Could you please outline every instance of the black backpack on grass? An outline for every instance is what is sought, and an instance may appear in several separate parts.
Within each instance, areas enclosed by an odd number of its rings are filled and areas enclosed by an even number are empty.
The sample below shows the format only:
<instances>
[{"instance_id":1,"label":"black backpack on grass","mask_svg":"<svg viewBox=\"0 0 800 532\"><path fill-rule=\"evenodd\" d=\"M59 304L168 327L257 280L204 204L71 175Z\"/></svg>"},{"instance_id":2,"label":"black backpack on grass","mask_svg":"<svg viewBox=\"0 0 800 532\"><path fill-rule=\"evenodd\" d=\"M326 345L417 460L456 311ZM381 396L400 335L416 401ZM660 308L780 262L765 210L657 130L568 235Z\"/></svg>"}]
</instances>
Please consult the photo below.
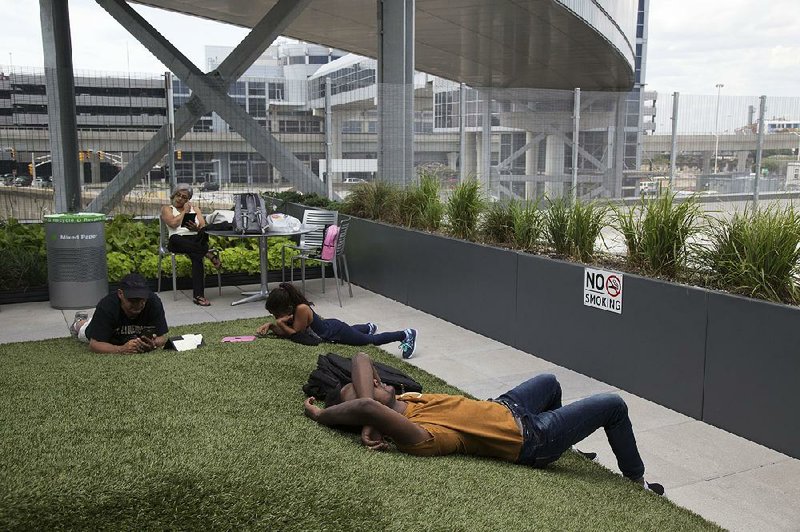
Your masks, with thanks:
<instances>
[{"instance_id":1,"label":"black backpack on grass","mask_svg":"<svg viewBox=\"0 0 800 532\"><path fill-rule=\"evenodd\" d=\"M312 396L319 400L324 401L328 392L352 382L351 372L352 368L352 362L350 358L346 358L334 353L318 356L317 368L311 372L308 382L302 388L306 396ZM422 386L415 380L398 369L376 362L372 362L382 382L389 385L393 386L398 394L409 392L422 392Z\"/></svg>"}]
</instances>

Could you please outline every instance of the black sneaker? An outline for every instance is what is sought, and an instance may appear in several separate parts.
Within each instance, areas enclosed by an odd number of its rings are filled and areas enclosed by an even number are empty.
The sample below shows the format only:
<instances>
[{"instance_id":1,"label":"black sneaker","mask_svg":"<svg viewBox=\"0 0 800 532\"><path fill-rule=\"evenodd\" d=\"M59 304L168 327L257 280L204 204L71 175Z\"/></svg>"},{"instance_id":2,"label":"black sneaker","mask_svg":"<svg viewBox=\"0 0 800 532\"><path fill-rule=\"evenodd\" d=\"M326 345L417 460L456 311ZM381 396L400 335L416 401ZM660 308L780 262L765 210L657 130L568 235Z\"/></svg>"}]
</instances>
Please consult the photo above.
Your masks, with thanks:
<instances>
[{"instance_id":1,"label":"black sneaker","mask_svg":"<svg viewBox=\"0 0 800 532\"><path fill-rule=\"evenodd\" d=\"M663 485L656 483L651 483L645 482L645 489L653 492L660 496L663 496L665 492Z\"/></svg>"},{"instance_id":2,"label":"black sneaker","mask_svg":"<svg viewBox=\"0 0 800 532\"><path fill-rule=\"evenodd\" d=\"M573 450L583 457L583 458L587 459L594 462L597 456L597 453L593 452L584 452L578 449L573 447Z\"/></svg>"},{"instance_id":3,"label":"black sneaker","mask_svg":"<svg viewBox=\"0 0 800 532\"><path fill-rule=\"evenodd\" d=\"M405 329L406 338L400 345L401 350L403 359L408 359L412 358L415 349L415 345L417 333L416 329Z\"/></svg>"}]
</instances>

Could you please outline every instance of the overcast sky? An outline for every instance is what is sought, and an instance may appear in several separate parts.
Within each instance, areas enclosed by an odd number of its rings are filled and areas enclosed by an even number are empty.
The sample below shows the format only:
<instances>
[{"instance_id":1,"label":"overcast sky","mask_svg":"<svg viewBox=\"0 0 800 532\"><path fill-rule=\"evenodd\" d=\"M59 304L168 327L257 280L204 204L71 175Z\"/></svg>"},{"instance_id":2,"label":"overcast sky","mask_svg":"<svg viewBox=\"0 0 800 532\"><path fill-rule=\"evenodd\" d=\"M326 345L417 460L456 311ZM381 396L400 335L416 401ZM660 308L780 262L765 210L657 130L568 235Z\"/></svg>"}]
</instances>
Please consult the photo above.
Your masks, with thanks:
<instances>
[{"instance_id":1,"label":"overcast sky","mask_svg":"<svg viewBox=\"0 0 800 532\"><path fill-rule=\"evenodd\" d=\"M650 0L648 57L646 75L647 88L658 91L663 97L676 90L684 94L716 95L715 84L723 83L722 95L739 95L800 96L800 0ZM73 45L73 63L76 70L160 73L166 69L92 0L69 0ZM204 71L204 45L235 45L247 34L243 29L136 5L137 10ZM0 65L12 64L16 67L42 67L42 50L38 0L0 0L0 10L3 14L3 28L0 32Z\"/></svg>"}]
</instances>

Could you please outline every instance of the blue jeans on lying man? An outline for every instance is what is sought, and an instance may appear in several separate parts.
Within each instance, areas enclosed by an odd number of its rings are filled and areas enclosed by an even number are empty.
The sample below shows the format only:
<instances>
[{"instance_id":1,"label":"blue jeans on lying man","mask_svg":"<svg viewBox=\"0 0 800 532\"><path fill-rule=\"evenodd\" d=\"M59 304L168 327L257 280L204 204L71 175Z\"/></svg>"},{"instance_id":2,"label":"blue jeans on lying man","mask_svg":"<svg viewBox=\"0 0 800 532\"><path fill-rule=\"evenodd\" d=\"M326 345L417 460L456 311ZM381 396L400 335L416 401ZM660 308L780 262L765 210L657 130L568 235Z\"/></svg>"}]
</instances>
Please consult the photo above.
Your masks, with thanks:
<instances>
[{"instance_id":1,"label":"blue jeans on lying man","mask_svg":"<svg viewBox=\"0 0 800 532\"><path fill-rule=\"evenodd\" d=\"M518 462L536 467L543 467L556 460L569 448L587 437L600 427L604 428L611 447L616 457L620 471L629 479L637 480L643 477L645 469L637 447L626 405L623 399L615 394L597 394L562 407L561 398L561 386L552 374L543 374L532 378L495 399L509 408L523 426L523 445Z\"/></svg>"}]
</instances>

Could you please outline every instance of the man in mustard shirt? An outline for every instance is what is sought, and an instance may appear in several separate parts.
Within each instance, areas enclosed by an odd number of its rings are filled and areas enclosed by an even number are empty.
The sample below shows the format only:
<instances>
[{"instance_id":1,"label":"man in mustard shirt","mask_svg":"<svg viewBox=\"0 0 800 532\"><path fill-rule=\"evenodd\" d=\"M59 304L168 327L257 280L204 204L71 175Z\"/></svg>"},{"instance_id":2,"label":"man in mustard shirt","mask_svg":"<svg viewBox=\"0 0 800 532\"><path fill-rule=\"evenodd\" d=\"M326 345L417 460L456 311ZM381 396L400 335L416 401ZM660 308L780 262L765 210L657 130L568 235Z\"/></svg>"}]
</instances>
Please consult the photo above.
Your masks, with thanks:
<instances>
[{"instance_id":1,"label":"man in mustard shirt","mask_svg":"<svg viewBox=\"0 0 800 532\"><path fill-rule=\"evenodd\" d=\"M352 372L353 383L343 386L338 394L328 394L325 410L316 406L314 396L305 400L305 414L314 421L327 426L361 426L361 442L370 449L381 451L389 447L385 438L390 438L400 451L419 456L435 456L455 453L491 457L535 467L543 467L559 458L564 452L599 428L604 428L620 469L624 476L659 494L663 494L663 487L659 484L644 482L644 465L639 454L625 402L617 394L597 394L562 407L560 385L553 375L543 374L528 380L494 400L481 401L455 395L407 393L396 397L394 388L382 383L368 356L362 352L353 357Z\"/></svg>"}]
</instances>

